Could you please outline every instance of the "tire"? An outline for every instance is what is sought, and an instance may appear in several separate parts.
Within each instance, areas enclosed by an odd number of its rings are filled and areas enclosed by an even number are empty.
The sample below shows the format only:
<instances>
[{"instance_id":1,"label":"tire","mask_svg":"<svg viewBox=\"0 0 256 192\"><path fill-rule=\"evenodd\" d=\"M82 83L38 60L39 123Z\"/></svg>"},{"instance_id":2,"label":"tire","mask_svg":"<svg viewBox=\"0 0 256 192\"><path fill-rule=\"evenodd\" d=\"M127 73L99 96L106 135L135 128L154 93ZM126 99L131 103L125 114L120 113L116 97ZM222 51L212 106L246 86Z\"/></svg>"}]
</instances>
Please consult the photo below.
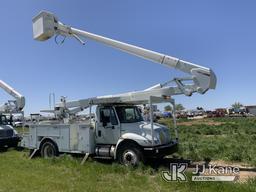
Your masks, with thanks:
<instances>
[{"instance_id":1,"label":"tire","mask_svg":"<svg viewBox=\"0 0 256 192\"><path fill-rule=\"evenodd\" d=\"M52 142L51 141L47 141L45 142L44 142L40 150L41 156L44 158L52 158L58 156L59 154L57 146Z\"/></svg>"},{"instance_id":2,"label":"tire","mask_svg":"<svg viewBox=\"0 0 256 192\"><path fill-rule=\"evenodd\" d=\"M139 165L140 162L144 162L144 158L142 153L140 149L137 145L133 144L126 144L119 147L117 155L118 161L119 163L126 166L130 166L134 167Z\"/></svg>"}]
</instances>

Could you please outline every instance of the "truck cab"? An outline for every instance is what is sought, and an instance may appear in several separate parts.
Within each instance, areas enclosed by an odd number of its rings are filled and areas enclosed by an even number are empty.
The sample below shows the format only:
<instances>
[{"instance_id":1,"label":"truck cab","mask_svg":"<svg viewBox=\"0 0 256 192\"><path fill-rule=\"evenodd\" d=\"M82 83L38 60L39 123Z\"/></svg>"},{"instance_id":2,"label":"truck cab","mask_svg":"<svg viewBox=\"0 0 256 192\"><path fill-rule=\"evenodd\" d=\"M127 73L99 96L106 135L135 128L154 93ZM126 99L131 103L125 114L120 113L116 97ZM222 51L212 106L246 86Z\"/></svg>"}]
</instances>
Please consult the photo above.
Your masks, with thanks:
<instances>
[{"instance_id":1,"label":"truck cab","mask_svg":"<svg viewBox=\"0 0 256 192\"><path fill-rule=\"evenodd\" d=\"M172 140L169 128L163 125L157 123L153 123L153 131L151 128L151 123L148 121L144 121L140 110L136 105L118 104L107 105L99 105L96 110L95 129L96 139L96 143L97 147L102 148L106 147L106 145L110 145L115 148L115 157L123 164L137 164L139 160L143 161L147 158L161 158L172 153L177 151L177 142L176 138ZM102 155L99 152L98 155Z\"/></svg>"},{"instance_id":2,"label":"truck cab","mask_svg":"<svg viewBox=\"0 0 256 192\"><path fill-rule=\"evenodd\" d=\"M11 124L11 121L7 119L6 115L4 115L0 114L0 148L9 147L17 147L18 143L21 139L18 135L17 131L15 130Z\"/></svg>"}]
</instances>

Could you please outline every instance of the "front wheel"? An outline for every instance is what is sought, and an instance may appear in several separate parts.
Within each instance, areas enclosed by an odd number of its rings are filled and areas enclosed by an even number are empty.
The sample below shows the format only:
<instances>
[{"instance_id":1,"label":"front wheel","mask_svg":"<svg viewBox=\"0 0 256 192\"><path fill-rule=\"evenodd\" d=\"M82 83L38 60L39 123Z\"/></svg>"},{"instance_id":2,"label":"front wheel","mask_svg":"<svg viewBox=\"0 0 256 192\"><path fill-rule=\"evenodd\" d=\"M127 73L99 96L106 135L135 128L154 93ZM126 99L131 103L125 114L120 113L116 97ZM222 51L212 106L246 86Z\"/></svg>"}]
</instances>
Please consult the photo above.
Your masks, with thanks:
<instances>
[{"instance_id":1,"label":"front wheel","mask_svg":"<svg viewBox=\"0 0 256 192\"><path fill-rule=\"evenodd\" d=\"M42 157L45 158L52 158L58 156L59 154L58 150L55 144L49 141L47 141L44 143L43 144L40 151Z\"/></svg>"},{"instance_id":2,"label":"front wheel","mask_svg":"<svg viewBox=\"0 0 256 192\"><path fill-rule=\"evenodd\" d=\"M135 145L127 144L128 145L121 146L119 150L117 155L119 163L124 165L127 166L134 166L132 167L139 165L139 163L144 161L144 158L142 153L139 147Z\"/></svg>"}]
</instances>

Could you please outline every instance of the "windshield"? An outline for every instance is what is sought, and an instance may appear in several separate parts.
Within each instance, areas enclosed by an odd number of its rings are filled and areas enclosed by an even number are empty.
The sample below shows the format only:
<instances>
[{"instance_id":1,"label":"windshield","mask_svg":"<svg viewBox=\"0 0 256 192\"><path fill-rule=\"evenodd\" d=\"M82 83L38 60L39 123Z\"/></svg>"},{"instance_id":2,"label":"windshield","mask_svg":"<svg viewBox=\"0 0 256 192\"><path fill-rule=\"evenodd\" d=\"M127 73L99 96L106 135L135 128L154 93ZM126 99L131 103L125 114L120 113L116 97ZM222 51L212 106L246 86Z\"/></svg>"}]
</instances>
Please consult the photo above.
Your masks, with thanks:
<instances>
[{"instance_id":1,"label":"windshield","mask_svg":"<svg viewBox=\"0 0 256 192\"><path fill-rule=\"evenodd\" d=\"M141 115L141 114L136 106L118 106L116 107L115 107L117 114L119 118L120 123L131 123L143 121L143 119Z\"/></svg>"}]
</instances>

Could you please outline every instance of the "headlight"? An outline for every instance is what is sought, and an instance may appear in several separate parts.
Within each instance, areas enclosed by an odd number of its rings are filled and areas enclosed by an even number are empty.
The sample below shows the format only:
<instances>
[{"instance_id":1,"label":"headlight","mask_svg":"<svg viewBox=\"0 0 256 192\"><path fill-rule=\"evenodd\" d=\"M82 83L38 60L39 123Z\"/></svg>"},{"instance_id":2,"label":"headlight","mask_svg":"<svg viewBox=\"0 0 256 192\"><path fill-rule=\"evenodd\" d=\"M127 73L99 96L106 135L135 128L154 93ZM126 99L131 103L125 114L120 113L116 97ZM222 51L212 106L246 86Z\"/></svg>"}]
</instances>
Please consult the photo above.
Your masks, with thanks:
<instances>
[{"instance_id":1,"label":"headlight","mask_svg":"<svg viewBox=\"0 0 256 192\"><path fill-rule=\"evenodd\" d=\"M158 145L162 143L162 142L160 138L160 134L161 133L157 132L154 138L154 143Z\"/></svg>"}]
</instances>

